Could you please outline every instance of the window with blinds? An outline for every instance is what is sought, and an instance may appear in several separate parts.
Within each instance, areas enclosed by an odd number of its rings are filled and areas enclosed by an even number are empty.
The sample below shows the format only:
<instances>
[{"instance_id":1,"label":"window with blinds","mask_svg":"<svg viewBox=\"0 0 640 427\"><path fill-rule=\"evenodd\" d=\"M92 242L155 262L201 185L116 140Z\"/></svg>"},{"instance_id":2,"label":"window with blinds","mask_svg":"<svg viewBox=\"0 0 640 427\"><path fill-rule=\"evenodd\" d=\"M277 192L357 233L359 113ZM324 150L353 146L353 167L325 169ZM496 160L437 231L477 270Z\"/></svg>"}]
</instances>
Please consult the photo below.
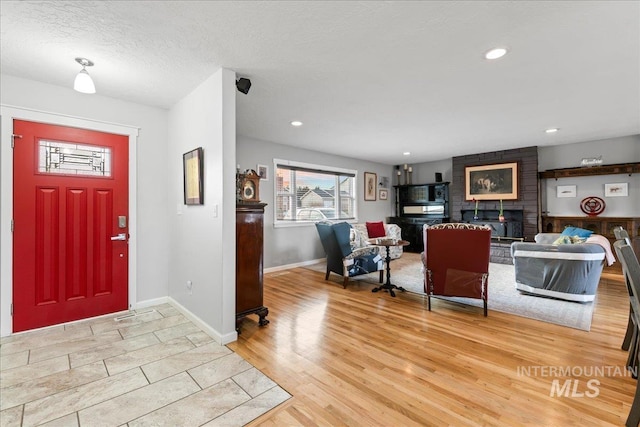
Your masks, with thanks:
<instances>
[{"instance_id":1,"label":"window with blinds","mask_svg":"<svg viewBox=\"0 0 640 427\"><path fill-rule=\"evenodd\" d=\"M275 180L275 223L315 222L323 220L350 220L356 218L356 199L355 188L356 171L276 159L274 160Z\"/></svg>"}]
</instances>

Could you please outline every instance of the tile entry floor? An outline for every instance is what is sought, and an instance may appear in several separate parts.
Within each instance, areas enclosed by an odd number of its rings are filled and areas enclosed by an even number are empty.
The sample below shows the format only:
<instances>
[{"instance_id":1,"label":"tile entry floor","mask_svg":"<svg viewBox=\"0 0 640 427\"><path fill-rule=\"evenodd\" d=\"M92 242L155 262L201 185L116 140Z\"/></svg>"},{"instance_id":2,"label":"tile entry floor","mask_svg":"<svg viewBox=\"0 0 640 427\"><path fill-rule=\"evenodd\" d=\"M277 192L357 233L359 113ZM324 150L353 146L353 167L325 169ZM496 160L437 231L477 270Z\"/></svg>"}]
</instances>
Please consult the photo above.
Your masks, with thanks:
<instances>
[{"instance_id":1,"label":"tile entry floor","mask_svg":"<svg viewBox=\"0 0 640 427\"><path fill-rule=\"evenodd\" d=\"M242 426L290 398L287 392L227 347L217 343L171 305L164 304L153 307L5 337L0 340L0 426L159 426Z\"/></svg>"}]
</instances>

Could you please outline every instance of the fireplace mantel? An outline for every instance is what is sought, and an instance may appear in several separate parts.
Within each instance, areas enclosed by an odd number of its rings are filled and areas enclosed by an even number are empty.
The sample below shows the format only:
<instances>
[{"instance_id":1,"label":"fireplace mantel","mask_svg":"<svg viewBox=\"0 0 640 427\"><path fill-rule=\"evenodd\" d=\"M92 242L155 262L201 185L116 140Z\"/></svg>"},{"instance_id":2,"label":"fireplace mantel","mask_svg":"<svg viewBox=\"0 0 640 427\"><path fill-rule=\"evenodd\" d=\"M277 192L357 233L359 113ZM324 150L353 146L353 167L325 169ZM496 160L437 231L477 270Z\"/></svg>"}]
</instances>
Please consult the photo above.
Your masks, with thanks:
<instances>
[{"instance_id":1,"label":"fireplace mantel","mask_svg":"<svg viewBox=\"0 0 640 427\"><path fill-rule=\"evenodd\" d=\"M467 222L476 224L487 225L492 229L492 239L519 240L523 240L523 209L504 209L502 213L504 218L500 220L500 211L496 209L463 209L461 212L462 222Z\"/></svg>"}]
</instances>

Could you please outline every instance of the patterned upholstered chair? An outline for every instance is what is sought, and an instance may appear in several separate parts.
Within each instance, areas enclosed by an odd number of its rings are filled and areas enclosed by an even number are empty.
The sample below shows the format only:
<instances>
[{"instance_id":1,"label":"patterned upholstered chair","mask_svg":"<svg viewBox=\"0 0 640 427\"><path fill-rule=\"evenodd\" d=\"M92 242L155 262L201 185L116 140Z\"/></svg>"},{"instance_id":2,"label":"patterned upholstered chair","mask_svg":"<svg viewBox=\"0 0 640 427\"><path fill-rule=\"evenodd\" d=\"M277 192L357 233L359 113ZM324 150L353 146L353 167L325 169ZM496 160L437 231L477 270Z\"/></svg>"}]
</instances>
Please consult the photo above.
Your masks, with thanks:
<instances>
[{"instance_id":1,"label":"patterned upholstered chair","mask_svg":"<svg viewBox=\"0 0 640 427\"><path fill-rule=\"evenodd\" d=\"M358 248L367 246L367 241L370 237L367 228L366 224L359 223L352 225L355 231L354 240L354 244L353 246ZM385 232L385 238L401 240L401 228L396 224L387 224L383 224ZM390 255L391 259L396 259L401 257L403 253L403 249L402 246L390 246ZM383 246L375 246L378 248L378 252L381 256L386 257L386 248Z\"/></svg>"},{"instance_id":2,"label":"patterned upholstered chair","mask_svg":"<svg viewBox=\"0 0 640 427\"><path fill-rule=\"evenodd\" d=\"M460 297L482 299L484 307L484 316L487 316L487 293L489 270L491 231L487 226L464 223L446 223L424 227L424 246L423 261L425 266L424 277L425 292L428 298L428 309L431 310L431 296Z\"/></svg>"},{"instance_id":3,"label":"patterned upholstered chair","mask_svg":"<svg viewBox=\"0 0 640 427\"><path fill-rule=\"evenodd\" d=\"M316 226L321 242L326 254L326 259L327 267L325 280L328 280L330 272L338 274L343 277L343 287L346 288L349 277L352 277L379 271L379 280L381 284L383 280L383 261L375 246L352 249L351 242L351 227L348 223L344 222L333 223L329 222L317 222Z\"/></svg>"}]
</instances>

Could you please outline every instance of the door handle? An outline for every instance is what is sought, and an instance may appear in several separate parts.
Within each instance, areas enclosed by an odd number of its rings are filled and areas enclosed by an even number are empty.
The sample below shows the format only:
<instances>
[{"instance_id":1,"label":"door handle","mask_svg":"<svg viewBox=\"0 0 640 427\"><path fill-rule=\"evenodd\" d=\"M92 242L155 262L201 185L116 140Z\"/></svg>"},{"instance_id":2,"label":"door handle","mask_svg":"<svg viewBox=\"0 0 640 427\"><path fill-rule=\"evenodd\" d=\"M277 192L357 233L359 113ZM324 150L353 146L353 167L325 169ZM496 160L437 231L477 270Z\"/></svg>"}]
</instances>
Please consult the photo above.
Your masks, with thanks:
<instances>
[{"instance_id":1,"label":"door handle","mask_svg":"<svg viewBox=\"0 0 640 427\"><path fill-rule=\"evenodd\" d=\"M112 236L111 239L113 241L125 241L126 239L126 233L121 233L116 236Z\"/></svg>"}]
</instances>

